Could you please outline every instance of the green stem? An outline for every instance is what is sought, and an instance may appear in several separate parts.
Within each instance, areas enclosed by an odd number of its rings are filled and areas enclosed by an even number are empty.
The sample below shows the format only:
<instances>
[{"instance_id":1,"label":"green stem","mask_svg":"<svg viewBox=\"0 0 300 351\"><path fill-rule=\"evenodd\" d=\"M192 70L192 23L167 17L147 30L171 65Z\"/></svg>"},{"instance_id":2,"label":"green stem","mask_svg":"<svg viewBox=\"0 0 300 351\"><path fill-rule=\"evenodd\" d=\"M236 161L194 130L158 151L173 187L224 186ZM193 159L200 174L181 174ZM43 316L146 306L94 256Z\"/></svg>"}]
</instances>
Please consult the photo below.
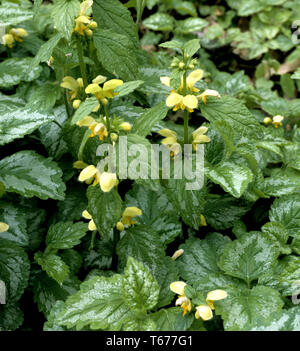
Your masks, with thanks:
<instances>
[{"instance_id":1,"label":"green stem","mask_svg":"<svg viewBox=\"0 0 300 351\"><path fill-rule=\"evenodd\" d=\"M115 228L114 229L113 234L114 252L112 259L112 262L111 267L113 270L117 270L118 262L118 256L116 251L117 245L120 239L120 231Z\"/></svg>"},{"instance_id":2,"label":"green stem","mask_svg":"<svg viewBox=\"0 0 300 351\"><path fill-rule=\"evenodd\" d=\"M189 114L187 110L185 110L184 113L184 144L188 144L189 143L189 139L188 122Z\"/></svg>"},{"instance_id":3,"label":"green stem","mask_svg":"<svg viewBox=\"0 0 300 351\"><path fill-rule=\"evenodd\" d=\"M6 47L8 59L9 58L13 57L12 56L12 52L11 47L10 49L7 45Z\"/></svg>"},{"instance_id":4,"label":"green stem","mask_svg":"<svg viewBox=\"0 0 300 351\"><path fill-rule=\"evenodd\" d=\"M55 120L51 121L56 124L60 129L63 129L62 125L57 121Z\"/></svg>"},{"instance_id":5,"label":"green stem","mask_svg":"<svg viewBox=\"0 0 300 351\"><path fill-rule=\"evenodd\" d=\"M88 84L86 68L84 61L83 49L80 37L78 36L76 36L77 51L78 55L79 62L81 74L83 81L84 87L85 89Z\"/></svg>"},{"instance_id":6,"label":"green stem","mask_svg":"<svg viewBox=\"0 0 300 351\"><path fill-rule=\"evenodd\" d=\"M65 106L68 118L69 119L71 117L69 109L69 105L67 99L67 94L66 96L67 92L65 91L64 90L63 97Z\"/></svg>"}]
</instances>

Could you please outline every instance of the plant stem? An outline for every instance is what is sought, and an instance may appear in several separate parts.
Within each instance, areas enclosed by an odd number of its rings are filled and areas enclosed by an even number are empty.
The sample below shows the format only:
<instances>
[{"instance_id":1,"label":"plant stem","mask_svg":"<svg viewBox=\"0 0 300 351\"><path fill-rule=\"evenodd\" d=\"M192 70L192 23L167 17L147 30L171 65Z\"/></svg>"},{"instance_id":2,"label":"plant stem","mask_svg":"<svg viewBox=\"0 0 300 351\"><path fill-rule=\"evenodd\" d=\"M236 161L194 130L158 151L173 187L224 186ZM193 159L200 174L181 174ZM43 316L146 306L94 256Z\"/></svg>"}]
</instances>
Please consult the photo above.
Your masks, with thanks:
<instances>
[{"instance_id":1,"label":"plant stem","mask_svg":"<svg viewBox=\"0 0 300 351\"><path fill-rule=\"evenodd\" d=\"M86 67L84 61L83 49L80 37L78 36L76 36L77 51L78 55L79 62L81 74L83 81L84 87L85 89L88 84L87 78Z\"/></svg>"},{"instance_id":2,"label":"plant stem","mask_svg":"<svg viewBox=\"0 0 300 351\"><path fill-rule=\"evenodd\" d=\"M65 106L68 118L69 120L70 116L69 105L67 99L67 94L66 96L67 92L65 91L64 90L63 97Z\"/></svg>"},{"instance_id":3,"label":"plant stem","mask_svg":"<svg viewBox=\"0 0 300 351\"><path fill-rule=\"evenodd\" d=\"M189 139L188 122L189 114L187 110L185 110L184 113L184 144L188 144L189 143Z\"/></svg>"},{"instance_id":4,"label":"plant stem","mask_svg":"<svg viewBox=\"0 0 300 351\"><path fill-rule=\"evenodd\" d=\"M117 270L118 262L118 258L116 250L118 242L119 242L120 238L120 231L115 228L114 229L113 234L114 252L112 259L112 262L111 267L113 270Z\"/></svg>"}]
</instances>

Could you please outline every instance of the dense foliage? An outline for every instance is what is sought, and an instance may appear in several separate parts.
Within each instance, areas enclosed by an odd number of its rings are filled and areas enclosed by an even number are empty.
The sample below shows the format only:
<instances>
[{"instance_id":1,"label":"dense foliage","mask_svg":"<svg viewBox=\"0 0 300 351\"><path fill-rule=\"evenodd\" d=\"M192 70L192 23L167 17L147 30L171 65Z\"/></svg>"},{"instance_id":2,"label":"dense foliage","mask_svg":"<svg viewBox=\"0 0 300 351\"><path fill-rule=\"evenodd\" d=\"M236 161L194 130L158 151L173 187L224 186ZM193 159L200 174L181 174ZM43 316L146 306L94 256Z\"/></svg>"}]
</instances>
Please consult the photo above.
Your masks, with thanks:
<instances>
[{"instance_id":1,"label":"dense foliage","mask_svg":"<svg viewBox=\"0 0 300 351\"><path fill-rule=\"evenodd\" d=\"M4 23L0 51L0 146L0 280L6 284L0 287L0 321L0 330L194 330L299 330L300 256L300 87L300 52L292 30L295 20L300 19L300 2L296 0L222 0L217 2L190 0L93 0L49 0L1 0L0 22ZM121 169L98 168L107 155L98 153L99 146L107 144L119 154L123 148L120 137L126 137L127 146L142 145L149 157L139 159L139 169L151 174L151 146L163 144L171 158L171 175L175 173L174 163L182 153L183 144L191 144L192 163L197 163L196 152L204 149L204 186L187 191L190 179L163 176L164 162L159 164L156 178L121 177ZM132 165L138 156L128 152L127 162Z\"/></svg>"}]
</instances>

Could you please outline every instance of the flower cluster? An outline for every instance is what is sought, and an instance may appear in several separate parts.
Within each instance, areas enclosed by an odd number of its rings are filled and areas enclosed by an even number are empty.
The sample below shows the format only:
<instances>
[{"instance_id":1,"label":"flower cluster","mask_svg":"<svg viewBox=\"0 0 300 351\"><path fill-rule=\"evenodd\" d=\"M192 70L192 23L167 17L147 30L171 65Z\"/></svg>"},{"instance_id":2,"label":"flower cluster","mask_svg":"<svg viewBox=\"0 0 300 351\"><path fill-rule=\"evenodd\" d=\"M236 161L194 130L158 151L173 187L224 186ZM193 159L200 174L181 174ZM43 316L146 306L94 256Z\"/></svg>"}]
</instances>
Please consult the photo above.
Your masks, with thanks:
<instances>
[{"instance_id":1,"label":"flower cluster","mask_svg":"<svg viewBox=\"0 0 300 351\"><path fill-rule=\"evenodd\" d=\"M66 76L65 78L64 76L62 83L59 85L63 88L67 89L69 92L69 96L71 101L74 100L73 103L73 107L76 109L80 107L81 101L79 98L83 92L84 85L83 84L83 79L81 78L74 79L74 78L70 76Z\"/></svg>"},{"instance_id":2,"label":"flower cluster","mask_svg":"<svg viewBox=\"0 0 300 351\"><path fill-rule=\"evenodd\" d=\"M86 14L90 11L90 9L93 4L93 0L84 0L80 5L80 10L75 20L75 26L73 30L73 32L78 33L78 34L83 36L85 33L88 37L93 35L93 31L92 30L97 28L97 24L96 22L91 20L91 17Z\"/></svg>"},{"instance_id":3,"label":"flower cluster","mask_svg":"<svg viewBox=\"0 0 300 351\"><path fill-rule=\"evenodd\" d=\"M97 229L95 223L90 214L87 210L84 210L82 213L82 215L84 218L89 220L88 229L91 231L93 231Z\"/></svg>"},{"instance_id":4,"label":"flower cluster","mask_svg":"<svg viewBox=\"0 0 300 351\"><path fill-rule=\"evenodd\" d=\"M195 307L196 310L195 315L196 320L200 318L205 321L210 320L213 316L213 311L215 307L213 302L224 299L227 297L226 291L219 289L208 292L205 302L207 303L200 304ZM186 295L184 290L187 284L181 281L176 281L170 284L170 290L179 295L175 303L176 306L180 306L183 310L183 316L192 311L192 303L190 299Z\"/></svg>"},{"instance_id":5,"label":"flower cluster","mask_svg":"<svg viewBox=\"0 0 300 351\"><path fill-rule=\"evenodd\" d=\"M10 29L9 33L2 36L2 43L10 48L12 48L13 44L16 42L22 42L23 40L22 38L26 37L28 34L26 30L22 28L14 28Z\"/></svg>"},{"instance_id":6,"label":"flower cluster","mask_svg":"<svg viewBox=\"0 0 300 351\"><path fill-rule=\"evenodd\" d=\"M282 126L282 122L284 119L284 117L280 115L277 115L273 117L274 118L268 117L264 118L264 124L266 125L273 124L274 127L277 128L280 126Z\"/></svg>"},{"instance_id":7,"label":"flower cluster","mask_svg":"<svg viewBox=\"0 0 300 351\"><path fill-rule=\"evenodd\" d=\"M136 223L136 221L131 219L137 216L141 216L142 215L142 211L139 208L135 207L127 207L124 211L122 215L122 219L117 223L116 227L119 231L123 231L125 228L125 226L129 226Z\"/></svg>"}]
</instances>

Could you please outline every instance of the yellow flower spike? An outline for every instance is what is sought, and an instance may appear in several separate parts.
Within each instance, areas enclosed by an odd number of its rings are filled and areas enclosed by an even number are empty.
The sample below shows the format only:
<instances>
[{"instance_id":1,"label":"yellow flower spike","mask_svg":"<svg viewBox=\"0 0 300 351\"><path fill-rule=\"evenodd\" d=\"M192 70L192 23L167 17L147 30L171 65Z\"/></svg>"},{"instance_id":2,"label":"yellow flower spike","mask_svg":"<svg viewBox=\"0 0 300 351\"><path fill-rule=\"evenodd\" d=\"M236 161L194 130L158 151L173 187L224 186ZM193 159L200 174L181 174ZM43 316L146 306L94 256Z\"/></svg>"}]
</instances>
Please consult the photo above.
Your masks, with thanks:
<instances>
[{"instance_id":1,"label":"yellow flower spike","mask_svg":"<svg viewBox=\"0 0 300 351\"><path fill-rule=\"evenodd\" d=\"M117 222L116 228L118 229L116 230L123 231L124 231L125 228L122 222L118 221L120 222Z\"/></svg>"},{"instance_id":2,"label":"yellow flower spike","mask_svg":"<svg viewBox=\"0 0 300 351\"><path fill-rule=\"evenodd\" d=\"M82 182L90 179L95 177L99 172L97 168L93 165L89 165L89 166L83 169L80 174L78 179Z\"/></svg>"},{"instance_id":3,"label":"yellow flower spike","mask_svg":"<svg viewBox=\"0 0 300 351\"><path fill-rule=\"evenodd\" d=\"M128 225L129 226L136 223L136 221L134 221L131 219L137 216L141 216L142 215L142 211L138 208L133 206L134 207L127 207L124 211L122 215L122 217L121 221L124 225Z\"/></svg>"},{"instance_id":4,"label":"yellow flower spike","mask_svg":"<svg viewBox=\"0 0 300 351\"><path fill-rule=\"evenodd\" d=\"M8 46L10 48L12 48L14 42L15 42L14 38L12 34L6 34L2 36L2 41L3 45Z\"/></svg>"},{"instance_id":5,"label":"yellow flower spike","mask_svg":"<svg viewBox=\"0 0 300 351\"><path fill-rule=\"evenodd\" d=\"M184 252L184 250L182 249L178 249L180 250L175 251L173 255L172 256L172 260L174 260L174 261L181 256Z\"/></svg>"},{"instance_id":6,"label":"yellow flower spike","mask_svg":"<svg viewBox=\"0 0 300 351\"><path fill-rule=\"evenodd\" d=\"M0 233L8 231L9 227L9 225L3 222L0 222Z\"/></svg>"},{"instance_id":7,"label":"yellow flower spike","mask_svg":"<svg viewBox=\"0 0 300 351\"><path fill-rule=\"evenodd\" d=\"M201 318L205 321L209 320L213 318L213 314L212 310L209 306L205 305L200 305L196 307L196 309L195 318L197 319Z\"/></svg>"},{"instance_id":8,"label":"yellow flower spike","mask_svg":"<svg viewBox=\"0 0 300 351\"><path fill-rule=\"evenodd\" d=\"M228 296L226 291L219 289L211 291L207 294L206 302L211 309L214 310L215 308L213 302L214 301L216 301L224 299Z\"/></svg>"},{"instance_id":9,"label":"yellow flower spike","mask_svg":"<svg viewBox=\"0 0 300 351\"><path fill-rule=\"evenodd\" d=\"M221 97L219 93L215 90L206 89L203 93L197 96L198 99L203 101L203 102L205 105L207 101L207 97L210 96L219 98Z\"/></svg>"},{"instance_id":10,"label":"yellow flower spike","mask_svg":"<svg viewBox=\"0 0 300 351\"><path fill-rule=\"evenodd\" d=\"M273 119L272 123L276 129L277 128L280 126L282 126L282 122L284 119L284 117L280 115L277 115L273 117Z\"/></svg>"},{"instance_id":11,"label":"yellow flower spike","mask_svg":"<svg viewBox=\"0 0 300 351\"><path fill-rule=\"evenodd\" d=\"M101 189L104 192L109 192L114 186L118 185L117 175L114 173L105 172L101 174L99 181Z\"/></svg>"},{"instance_id":12,"label":"yellow flower spike","mask_svg":"<svg viewBox=\"0 0 300 351\"><path fill-rule=\"evenodd\" d=\"M86 87L85 92L88 94L96 94L102 92L102 88L97 84L93 83L94 84L90 84Z\"/></svg>"},{"instance_id":13,"label":"yellow flower spike","mask_svg":"<svg viewBox=\"0 0 300 351\"><path fill-rule=\"evenodd\" d=\"M91 81L93 82L91 83L97 84L101 84L105 82L107 78L105 76L99 75Z\"/></svg>"},{"instance_id":14,"label":"yellow flower spike","mask_svg":"<svg viewBox=\"0 0 300 351\"><path fill-rule=\"evenodd\" d=\"M272 119L269 117L265 117L264 120L264 124L267 125L271 124L272 123Z\"/></svg>"},{"instance_id":15,"label":"yellow flower spike","mask_svg":"<svg viewBox=\"0 0 300 351\"><path fill-rule=\"evenodd\" d=\"M73 163L73 167L77 169L83 169L87 167L89 165L84 162L80 160L79 160Z\"/></svg>"},{"instance_id":16,"label":"yellow flower spike","mask_svg":"<svg viewBox=\"0 0 300 351\"><path fill-rule=\"evenodd\" d=\"M195 88L194 86L196 82L203 78L203 70L199 69L197 69L189 74L187 78L187 85L188 89L189 89L194 92L199 92L199 89Z\"/></svg>"},{"instance_id":17,"label":"yellow flower spike","mask_svg":"<svg viewBox=\"0 0 300 351\"><path fill-rule=\"evenodd\" d=\"M81 103L81 100L77 99L73 101L73 105L72 103L74 109L78 109Z\"/></svg>"},{"instance_id":18,"label":"yellow flower spike","mask_svg":"<svg viewBox=\"0 0 300 351\"><path fill-rule=\"evenodd\" d=\"M131 128L132 128L130 123L126 122L124 122L120 124L120 128L127 132L131 130Z\"/></svg>"},{"instance_id":19,"label":"yellow flower spike","mask_svg":"<svg viewBox=\"0 0 300 351\"><path fill-rule=\"evenodd\" d=\"M181 281L175 281L170 284L170 290L175 293L181 296L185 295L184 294L184 288L187 284L185 282Z\"/></svg>"}]
</instances>

